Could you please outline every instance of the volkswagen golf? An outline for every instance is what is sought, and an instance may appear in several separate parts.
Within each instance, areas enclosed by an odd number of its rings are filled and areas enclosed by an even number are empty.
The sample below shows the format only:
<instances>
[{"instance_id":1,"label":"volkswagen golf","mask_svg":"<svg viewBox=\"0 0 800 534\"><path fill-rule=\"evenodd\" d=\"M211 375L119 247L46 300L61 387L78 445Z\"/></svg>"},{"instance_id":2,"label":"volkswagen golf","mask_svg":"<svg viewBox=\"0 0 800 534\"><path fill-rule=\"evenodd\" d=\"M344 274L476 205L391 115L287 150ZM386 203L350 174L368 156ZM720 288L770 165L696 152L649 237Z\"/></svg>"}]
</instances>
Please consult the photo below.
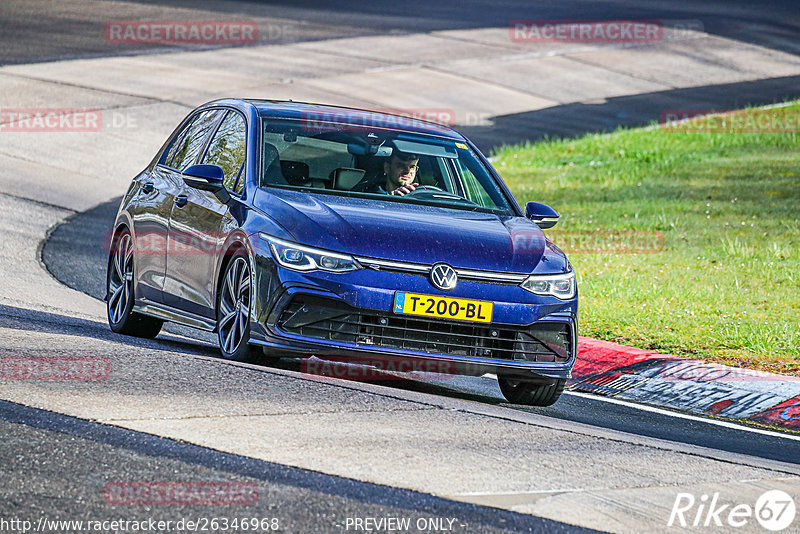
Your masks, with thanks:
<instances>
[{"instance_id":1,"label":"volkswagen golf","mask_svg":"<svg viewBox=\"0 0 800 534\"><path fill-rule=\"evenodd\" d=\"M544 204L529 201L523 211L492 165L467 138L447 126L398 115L324 105L280 101L227 99L201 105L182 121L148 165L131 183L123 198L111 234L106 296L109 326L116 333L155 338L166 320L216 333L222 357L239 361L285 356L349 362L404 371L419 370L471 375L496 374L501 390L509 402L545 406L557 401L576 357L578 299L575 274L564 252L541 231L557 224L558 212Z\"/></svg>"}]
</instances>

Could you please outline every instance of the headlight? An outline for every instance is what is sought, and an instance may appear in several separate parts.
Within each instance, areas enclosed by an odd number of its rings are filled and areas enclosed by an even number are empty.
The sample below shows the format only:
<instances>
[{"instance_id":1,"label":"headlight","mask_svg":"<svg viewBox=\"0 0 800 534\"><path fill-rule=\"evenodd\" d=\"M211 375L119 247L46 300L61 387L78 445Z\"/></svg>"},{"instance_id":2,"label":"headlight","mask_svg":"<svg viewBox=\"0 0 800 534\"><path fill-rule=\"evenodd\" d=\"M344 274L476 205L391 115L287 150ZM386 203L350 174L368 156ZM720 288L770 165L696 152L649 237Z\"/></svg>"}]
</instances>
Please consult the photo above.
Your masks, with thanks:
<instances>
[{"instance_id":1,"label":"headlight","mask_svg":"<svg viewBox=\"0 0 800 534\"><path fill-rule=\"evenodd\" d=\"M346 272L353 271L363 268L352 256L313 248L278 239L260 232L260 237L269 243L274 259L282 266L293 270L304 271L321 270L331 272Z\"/></svg>"},{"instance_id":2,"label":"headlight","mask_svg":"<svg viewBox=\"0 0 800 534\"><path fill-rule=\"evenodd\" d=\"M567 273L552 275L531 275L520 285L525 289L533 293L540 295L551 295L563 300L567 300L573 298L576 293L575 271L571 271Z\"/></svg>"}]
</instances>

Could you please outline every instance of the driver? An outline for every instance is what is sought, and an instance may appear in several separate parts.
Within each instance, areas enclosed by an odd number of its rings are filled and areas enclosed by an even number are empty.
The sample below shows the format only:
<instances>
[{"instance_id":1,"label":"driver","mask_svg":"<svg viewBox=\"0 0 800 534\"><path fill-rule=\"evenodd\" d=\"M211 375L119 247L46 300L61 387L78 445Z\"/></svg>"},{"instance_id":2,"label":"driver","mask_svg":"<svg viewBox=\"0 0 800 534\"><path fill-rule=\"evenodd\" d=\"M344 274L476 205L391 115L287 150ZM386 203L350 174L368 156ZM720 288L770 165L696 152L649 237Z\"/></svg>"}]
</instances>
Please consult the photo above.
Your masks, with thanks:
<instances>
[{"instance_id":1,"label":"driver","mask_svg":"<svg viewBox=\"0 0 800 534\"><path fill-rule=\"evenodd\" d=\"M416 173L418 169L419 156L394 150L388 160L383 163L383 174L377 176L373 179L363 181L364 186L359 189L365 192L378 193L403 196L415 190L420 185L415 181Z\"/></svg>"}]
</instances>

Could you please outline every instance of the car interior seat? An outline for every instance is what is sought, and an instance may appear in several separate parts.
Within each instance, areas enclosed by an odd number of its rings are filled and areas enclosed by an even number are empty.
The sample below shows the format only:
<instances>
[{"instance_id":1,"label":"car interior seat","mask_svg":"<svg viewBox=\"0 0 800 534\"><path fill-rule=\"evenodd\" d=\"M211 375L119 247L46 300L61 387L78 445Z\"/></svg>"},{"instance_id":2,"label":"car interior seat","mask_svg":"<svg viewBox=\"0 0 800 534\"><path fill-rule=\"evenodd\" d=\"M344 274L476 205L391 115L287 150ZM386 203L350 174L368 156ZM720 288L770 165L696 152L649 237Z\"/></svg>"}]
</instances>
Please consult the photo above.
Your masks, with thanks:
<instances>
[{"instance_id":1,"label":"car interior seat","mask_svg":"<svg viewBox=\"0 0 800 534\"><path fill-rule=\"evenodd\" d=\"M330 177L333 189L350 191L356 184L360 183L366 172L362 169L340 167L331 172Z\"/></svg>"},{"instance_id":2,"label":"car interior seat","mask_svg":"<svg viewBox=\"0 0 800 534\"><path fill-rule=\"evenodd\" d=\"M310 183L310 174L309 165L303 162L287 160L282 160L280 163L280 167L283 175L289 185L302 186Z\"/></svg>"},{"instance_id":3,"label":"car interior seat","mask_svg":"<svg viewBox=\"0 0 800 534\"><path fill-rule=\"evenodd\" d=\"M282 173L278 150L275 146L269 143L264 143L262 150L262 160L264 163L264 171L262 179L262 184L267 184L290 185Z\"/></svg>"}]
</instances>

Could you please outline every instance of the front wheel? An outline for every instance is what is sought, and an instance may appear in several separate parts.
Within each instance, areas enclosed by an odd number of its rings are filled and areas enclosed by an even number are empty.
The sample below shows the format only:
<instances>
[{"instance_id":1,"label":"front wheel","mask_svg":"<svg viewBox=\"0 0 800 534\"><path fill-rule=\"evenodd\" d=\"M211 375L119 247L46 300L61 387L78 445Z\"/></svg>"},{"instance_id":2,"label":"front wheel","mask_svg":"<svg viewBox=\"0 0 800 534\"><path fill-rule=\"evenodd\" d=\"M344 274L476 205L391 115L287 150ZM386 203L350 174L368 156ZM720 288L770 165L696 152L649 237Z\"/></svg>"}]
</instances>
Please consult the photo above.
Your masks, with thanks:
<instances>
[{"instance_id":1,"label":"front wheel","mask_svg":"<svg viewBox=\"0 0 800 534\"><path fill-rule=\"evenodd\" d=\"M125 229L117 235L112 243L107 272L107 313L109 325L113 332L133 336L145 338L156 338L163 325L163 321L133 312L134 296L134 249L131 234Z\"/></svg>"},{"instance_id":2,"label":"front wheel","mask_svg":"<svg viewBox=\"0 0 800 534\"><path fill-rule=\"evenodd\" d=\"M498 375L498 383L505 398L511 403L535 406L550 406L556 402L562 393L567 379L555 379L549 384L541 384L529 382L515 377Z\"/></svg>"},{"instance_id":3,"label":"front wheel","mask_svg":"<svg viewBox=\"0 0 800 534\"><path fill-rule=\"evenodd\" d=\"M220 350L224 358L242 362L250 362L256 359L249 345L250 331L251 287L251 274L247 256L243 251L236 251L227 265L218 295L217 316L217 331Z\"/></svg>"}]
</instances>

